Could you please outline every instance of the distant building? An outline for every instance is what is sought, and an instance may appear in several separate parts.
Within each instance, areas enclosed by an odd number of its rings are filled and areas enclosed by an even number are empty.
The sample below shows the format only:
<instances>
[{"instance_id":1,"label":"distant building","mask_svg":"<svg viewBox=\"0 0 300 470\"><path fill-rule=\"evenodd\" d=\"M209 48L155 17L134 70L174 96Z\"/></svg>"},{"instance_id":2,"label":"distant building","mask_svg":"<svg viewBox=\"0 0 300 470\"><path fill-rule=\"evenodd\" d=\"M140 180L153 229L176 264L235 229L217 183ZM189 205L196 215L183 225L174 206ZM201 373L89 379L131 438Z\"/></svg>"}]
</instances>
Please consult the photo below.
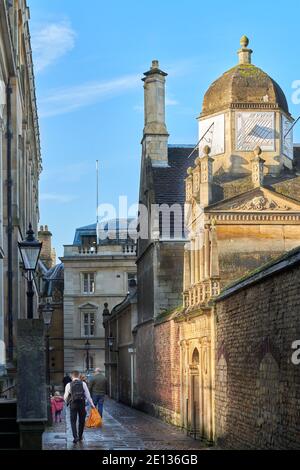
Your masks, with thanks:
<instances>
[{"instance_id":1,"label":"distant building","mask_svg":"<svg viewBox=\"0 0 300 470\"><path fill-rule=\"evenodd\" d=\"M136 282L133 278L129 283L129 291L125 299L119 304L114 307L111 312L105 310L103 315L106 343L106 356L105 360L106 370L106 375L108 379L108 390L109 396L130 406L136 405L136 371L135 336L138 317L137 316L137 287Z\"/></svg>"},{"instance_id":2,"label":"distant building","mask_svg":"<svg viewBox=\"0 0 300 470\"><path fill-rule=\"evenodd\" d=\"M56 264L56 260L55 251L52 247L52 234L46 225L40 227L38 234L39 241L43 242L39 263L39 288L40 302L39 306L41 318L42 316L42 310L48 302L53 309L52 318L49 330L49 341L50 351L49 358L50 384L57 388L62 387L62 381L64 374L64 321L63 312L64 278L64 267L62 263Z\"/></svg>"},{"instance_id":3,"label":"distant building","mask_svg":"<svg viewBox=\"0 0 300 470\"><path fill-rule=\"evenodd\" d=\"M64 367L66 372L77 369L84 373L97 367L105 371L105 337L103 325L103 314L104 304L107 303L110 310L122 301L128 292L130 279L136 279L136 248L135 241L128 236L128 224L134 221L130 219L126 220L118 219L109 223L103 230L107 232L97 237L97 226L94 224L76 229L73 245L64 245L64 255L61 259L64 265ZM111 233L110 227L115 227L114 233Z\"/></svg>"}]
</instances>

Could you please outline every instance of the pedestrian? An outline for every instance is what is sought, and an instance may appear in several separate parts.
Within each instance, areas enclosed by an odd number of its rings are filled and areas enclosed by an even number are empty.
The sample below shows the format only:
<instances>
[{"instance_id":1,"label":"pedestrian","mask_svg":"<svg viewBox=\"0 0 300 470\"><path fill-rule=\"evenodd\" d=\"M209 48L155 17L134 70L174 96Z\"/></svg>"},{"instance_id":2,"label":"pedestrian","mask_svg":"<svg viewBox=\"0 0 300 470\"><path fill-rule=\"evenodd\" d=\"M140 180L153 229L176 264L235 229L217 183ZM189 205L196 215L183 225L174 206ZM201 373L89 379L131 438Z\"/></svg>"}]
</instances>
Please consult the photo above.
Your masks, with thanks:
<instances>
[{"instance_id":1,"label":"pedestrian","mask_svg":"<svg viewBox=\"0 0 300 470\"><path fill-rule=\"evenodd\" d=\"M88 380L86 375L82 373L81 373L79 377L81 381L87 384L88 386ZM90 407L90 403L86 400L86 414L89 415L91 406Z\"/></svg>"},{"instance_id":2,"label":"pedestrian","mask_svg":"<svg viewBox=\"0 0 300 470\"><path fill-rule=\"evenodd\" d=\"M67 384L71 382L72 380L67 372L62 381L63 382L64 390L65 390Z\"/></svg>"},{"instance_id":3,"label":"pedestrian","mask_svg":"<svg viewBox=\"0 0 300 470\"><path fill-rule=\"evenodd\" d=\"M99 368L96 368L95 371L94 375L91 379L89 384L89 388L92 398L93 401L99 412L102 418L103 414L103 410L104 400L106 392L106 385L107 381L106 378Z\"/></svg>"},{"instance_id":4,"label":"pedestrian","mask_svg":"<svg viewBox=\"0 0 300 470\"><path fill-rule=\"evenodd\" d=\"M53 419L54 420L52 421L57 423L62 421L61 414L62 416L62 411L64 407L64 398L60 395L59 391L56 391L54 395L54 396L51 397L51 407Z\"/></svg>"},{"instance_id":5,"label":"pedestrian","mask_svg":"<svg viewBox=\"0 0 300 470\"><path fill-rule=\"evenodd\" d=\"M88 381L87 378L85 374L81 373L79 378L80 378L81 381L86 383L87 385Z\"/></svg>"},{"instance_id":6,"label":"pedestrian","mask_svg":"<svg viewBox=\"0 0 300 470\"><path fill-rule=\"evenodd\" d=\"M85 382L80 381L80 373L77 371L73 371L71 374L72 381L66 385L64 396L64 399L68 406L70 404L70 420L72 429L73 437L73 442L75 445L78 441L82 441L86 415L85 401L87 400L94 409L95 407L88 388ZM77 429L77 417L78 419L78 432Z\"/></svg>"}]
</instances>

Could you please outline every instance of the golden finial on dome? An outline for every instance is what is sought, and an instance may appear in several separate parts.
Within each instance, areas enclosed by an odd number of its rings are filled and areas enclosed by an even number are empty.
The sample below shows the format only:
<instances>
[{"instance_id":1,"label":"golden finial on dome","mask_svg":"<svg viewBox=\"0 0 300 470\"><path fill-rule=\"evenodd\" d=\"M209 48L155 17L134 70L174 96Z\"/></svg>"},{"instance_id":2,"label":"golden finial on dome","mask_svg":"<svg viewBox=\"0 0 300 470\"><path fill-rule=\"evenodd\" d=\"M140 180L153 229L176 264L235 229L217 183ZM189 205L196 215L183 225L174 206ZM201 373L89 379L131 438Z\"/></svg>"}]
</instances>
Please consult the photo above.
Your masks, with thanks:
<instances>
[{"instance_id":1,"label":"golden finial on dome","mask_svg":"<svg viewBox=\"0 0 300 470\"><path fill-rule=\"evenodd\" d=\"M248 46L249 42L249 38L245 35L243 35L240 40L240 44L242 48L246 48Z\"/></svg>"}]
</instances>

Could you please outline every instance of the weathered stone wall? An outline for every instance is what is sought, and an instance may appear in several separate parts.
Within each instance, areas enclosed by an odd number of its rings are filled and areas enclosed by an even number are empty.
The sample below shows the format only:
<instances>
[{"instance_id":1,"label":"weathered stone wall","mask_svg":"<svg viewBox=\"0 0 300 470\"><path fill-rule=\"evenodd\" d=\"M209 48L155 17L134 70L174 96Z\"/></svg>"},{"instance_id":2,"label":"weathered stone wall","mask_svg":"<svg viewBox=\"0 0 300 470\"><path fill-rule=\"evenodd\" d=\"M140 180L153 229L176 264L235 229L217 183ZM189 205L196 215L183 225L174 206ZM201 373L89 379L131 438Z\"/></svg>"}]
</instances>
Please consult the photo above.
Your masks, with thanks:
<instances>
[{"instance_id":1,"label":"weathered stone wall","mask_svg":"<svg viewBox=\"0 0 300 470\"><path fill-rule=\"evenodd\" d=\"M143 322L153 317L154 303L154 271L155 267L154 264L155 248L151 245L139 260L138 258L137 265L138 289L138 319L139 323Z\"/></svg>"},{"instance_id":2,"label":"weathered stone wall","mask_svg":"<svg viewBox=\"0 0 300 470\"><path fill-rule=\"evenodd\" d=\"M295 267L287 271L282 271L217 302L216 307L216 378L215 401L216 437L219 444L233 449L250 448L261 449L266 448L289 449L300 449L299 411L300 407L300 368L291 362L292 350L292 342L300 338L299 306L300 298L300 267Z\"/></svg>"},{"instance_id":3,"label":"weathered stone wall","mask_svg":"<svg viewBox=\"0 0 300 470\"><path fill-rule=\"evenodd\" d=\"M157 320L182 303L183 255L184 243L177 242L154 243L137 262L138 275L138 316L139 324L137 328L136 343L137 373L137 407L175 424L179 424L180 402L180 392L179 371L180 367L179 338L179 327L172 320L163 322Z\"/></svg>"},{"instance_id":4,"label":"weathered stone wall","mask_svg":"<svg viewBox=\"0 0 300 470\"><path fill-rule=\"evenodd\" d=\"M184 245L183 242L170 242L166 243L161 243L157 248L157 272L156 283L154 292L155 298L155 306L154 317L160 315L163 311L175 308L182 303L182 292Z\"/></svg>"},{"instance_id":5,"label":"weathered stone wall","mask_svg":"<svg viewBox=\"0 0 300 470\"><path fill-rule=\"evenodd\" d=\"M299 245L300 229L299 225L286 224L284 225L272 223L268 224L259 224L255 225L248 225L244 224L236 225L217 225L217 233L219 257L219 264L222 287L256 269L266 263L276 258L287 251L291 250Z\"/></svg>"},{"instance_id":6,"label":"weathered stone wall","mask_svg":"<svg viewBox=\"0 0 300 470\"><path fill-rule=\"evenodd\" d=\"M149 323L139 328L136 339L137 357L137 374L138 392L137 407L176 425L180 425L180 362L179 339L179 327L172 319L159 324Z\"/></svg>"}]
</instances>

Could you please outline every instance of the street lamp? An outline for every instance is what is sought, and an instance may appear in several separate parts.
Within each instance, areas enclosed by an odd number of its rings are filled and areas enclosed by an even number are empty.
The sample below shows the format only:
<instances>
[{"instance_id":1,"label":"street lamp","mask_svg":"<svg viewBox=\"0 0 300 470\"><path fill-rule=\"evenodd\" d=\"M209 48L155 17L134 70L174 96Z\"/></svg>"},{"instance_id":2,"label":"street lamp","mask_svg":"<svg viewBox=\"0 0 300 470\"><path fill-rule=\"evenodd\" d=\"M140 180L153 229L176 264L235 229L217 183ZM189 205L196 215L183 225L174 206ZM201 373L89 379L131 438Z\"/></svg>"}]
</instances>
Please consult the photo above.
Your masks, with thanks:
<instances>
[{"instance_id":1,"label":"street lamp","mask_svg":"<svg viewBox=\"0 0 300 470\"><path fill-rule=\"evenodd\" d=\"M46 326L46 333L45 337L46 343L46 384L48 392L47 394L48 396L47 410L48 412L48 424L52 424L51 404L50 401L50 360L49 362L50 356L50 337L49 332L53 313L54 309L48 301L43 307L42 312L45 328Z\"/></svg>"},{"instance_id":2,"label":"street lamp","mask_svg":"<svg viewBox=\"0 0 300 470\"><path fill-rule=\"evenodd\" d=\"M42 243L35 239L34 234L31 223L30 222L26 239L21 242L18 242L18 245L22 260L24 270L27 274L26 278L28 282L27 299L27 315L28 319L33 319L33 298L34 294L33 285L33 279L34 273L36 269L42 247Z\"/></svg>"},{"instance_id":3,"label":"street lamp","mask_svg":"<svg viewBox=\"0 0 300 470\"><path fill-rule=\"evenodd\" d=\"M114 344L114 339L115 339L112 335L111 333L110 336L108 338L108 345L110 349L111 351Z\"/></svg>"},{"instance_id":4,"label":"street lamp","mask_svg":"<svg viewBox=\"0 0 300 470\"><path fill-rule=\"evenodd\" d=\"M90 357L89 353L91 345L90 344L88 339L87 339L85 344L86 356L86 372L89 373L90 365Z\"/></svg>"}]
</instances>

